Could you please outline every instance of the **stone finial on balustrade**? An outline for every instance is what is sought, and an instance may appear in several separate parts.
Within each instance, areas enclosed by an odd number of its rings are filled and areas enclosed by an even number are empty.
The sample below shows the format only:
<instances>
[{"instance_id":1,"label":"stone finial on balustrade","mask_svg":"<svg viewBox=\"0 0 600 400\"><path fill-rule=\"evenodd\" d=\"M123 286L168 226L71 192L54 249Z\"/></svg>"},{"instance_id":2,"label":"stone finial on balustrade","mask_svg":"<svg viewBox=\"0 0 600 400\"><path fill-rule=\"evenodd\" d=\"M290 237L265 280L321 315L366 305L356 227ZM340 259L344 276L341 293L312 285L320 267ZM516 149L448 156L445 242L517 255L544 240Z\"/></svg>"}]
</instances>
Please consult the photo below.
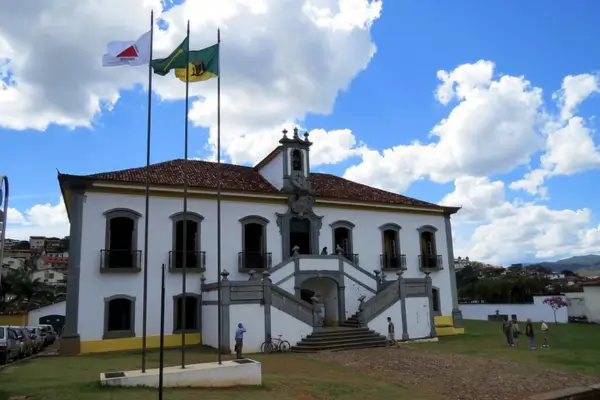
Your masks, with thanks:
<instances>
[{"instance_id":1,"label":"stone finial on balustrade","mask_svg":"<svg viewBox=\"0 0 600 400\"><path fill-rule=\"evenodd\" d=\"M249 276L249 281L250 281L254 280L254 276L256 273L256 271L252 269L248 272Z\"/></svg>"},{"instance_id":2,"label":"stone finial on balustrade","mask_svg":"<svg viewBox=\"0 0 600 400\"><path fill-rule=\"evenodd\" d=\"M384 271L381 271L380 280L381 283L383 284L386 280L387 278Z\"/></svg>"},{"instance_id":3,"label":"stone finial on balustrade","mask_svg":"<svg viewBox=\"0 0 600 400\"><path fill-rule=\"evenodd\" d=\"M359 312L363 311L364 307L364 302L366 298L366 296L364 295L362 295L358 297L359 304L358 306L358 310Z\"/></svg>"},{"instance_id":4,"label":"stone finial on balustrade","mask_svg":"<svg viewBox=\"0 0 600 400\"><path fill-rule=\"evenodd\" d=\"M201 286L204 286L206 281L206 278L204 274L202 274L200 278L201 282Z\"/></svg>"},{"instance_id":5,"label":"stone finial on balustrade","mask_svg":"<svg viewBox=\"0 0 600 400\"><path fill-rule=\"evenodd\" d=\"M343 255L343 250L339 244L337 244L336 247L335 252L336 250L336 254L341 255Z\"/></svg>"},{"instance_id":6,"label":"stone finial on balustrade","mask_svg":"<svg viewBox=\"0 0 600 400\"><path fill-rule=\"evenodd\" d=\"M300 247L296 245L292 248L292 251L294 256L298 256L299 255Z\"/></svg>"},{"instance_id":7,"label":"stone finial on balustrade","mask_svg":"<svg viewBox=\"0 0 600 400\"><path fill-rule=\"evenodd\" d=\"M228 281L228 277L230 273L229 273L226 269L221 272L222 281Z\"/></svg>"},{"instance_id":8,"label":"stone finial on balustrade","mask_svg":"<svg viewBox=\"0 0 600 400\"><path fill-rule=\"evenodd\" d=\"M373 272L375 275L377 281L379 281L379 276L381 272L380 270L376 269L377 270L373 270Z\"/></svg>"},{"instance_id":9,"label":"stone finial on balustrade","mask_svg":"<svg viewBox=\"0 0 600 400\"><path fill-rule=\"evenodd\" d=\"M396 272L396 274L398 277L398 279L402 279L402 278L404 271L402 270L398 270L400 271Z\"/></svg>"},{"instance_id":10,"label":"stone finial on balustrade","mask_svg":"<svg viewBox=\"0 0 600 400\"><path fill-rule=\"evenodd\" d=\"M270 279L270 272L265 270L261 273L262 275L262 282L268 281L268 282L272 281Z\"/></svg>"}]
</instances>

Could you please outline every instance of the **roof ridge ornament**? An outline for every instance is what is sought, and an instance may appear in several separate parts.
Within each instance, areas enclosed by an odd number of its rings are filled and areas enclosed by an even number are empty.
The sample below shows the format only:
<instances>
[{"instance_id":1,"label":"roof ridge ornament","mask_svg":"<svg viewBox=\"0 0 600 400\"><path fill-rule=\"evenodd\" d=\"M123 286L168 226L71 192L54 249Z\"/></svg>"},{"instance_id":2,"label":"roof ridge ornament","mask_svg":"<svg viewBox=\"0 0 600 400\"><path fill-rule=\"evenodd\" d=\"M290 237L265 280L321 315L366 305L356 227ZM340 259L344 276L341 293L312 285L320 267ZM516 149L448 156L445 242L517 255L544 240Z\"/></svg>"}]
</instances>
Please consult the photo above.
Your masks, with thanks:
<instances>
[{"instance_id":1,"label":"roof ridge ornament","mask_svg":"<svg viewBox=\"0 0 600 400\"><path fill-rule=\"evenodd\" d=\"M293 136L294 139L299 139L298 132L298 127L295 127L293 130L294 133Z\"/></svg>"},{"instance_id":2,"label":"roof ridge ornament","mask_svg":"<svg viewBox=\"0 0 600 400\"><path fill-rule=\"evenodd\" d=\"M287 133L288 133L287 129L284 128L282 131L283 135L283 138L286 139L287 139Z\"/></svg>"}]
</instances>

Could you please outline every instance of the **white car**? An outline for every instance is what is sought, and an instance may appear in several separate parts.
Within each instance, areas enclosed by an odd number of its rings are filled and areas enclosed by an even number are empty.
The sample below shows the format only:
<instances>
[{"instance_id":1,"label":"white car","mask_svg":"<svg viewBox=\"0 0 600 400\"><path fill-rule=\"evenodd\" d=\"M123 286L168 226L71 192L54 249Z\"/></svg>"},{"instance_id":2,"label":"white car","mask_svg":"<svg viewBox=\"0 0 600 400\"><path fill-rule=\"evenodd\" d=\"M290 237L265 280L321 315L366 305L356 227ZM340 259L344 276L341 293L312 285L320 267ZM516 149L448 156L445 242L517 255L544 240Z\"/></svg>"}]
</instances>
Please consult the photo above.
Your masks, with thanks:
<instances>
[{"instance_id":1,"label":"white car","mask_svg":"<svg viewBox=\"0 0 600 400\"><path fill-rule=\"evenodd\" d=\"M33 353L35 354L42 350L43 350L45 341L45 336L43 333L41 328L28 326L27 328L28 330L31 335L31 339L33 342Z\"/></svg>"}]
</instances>

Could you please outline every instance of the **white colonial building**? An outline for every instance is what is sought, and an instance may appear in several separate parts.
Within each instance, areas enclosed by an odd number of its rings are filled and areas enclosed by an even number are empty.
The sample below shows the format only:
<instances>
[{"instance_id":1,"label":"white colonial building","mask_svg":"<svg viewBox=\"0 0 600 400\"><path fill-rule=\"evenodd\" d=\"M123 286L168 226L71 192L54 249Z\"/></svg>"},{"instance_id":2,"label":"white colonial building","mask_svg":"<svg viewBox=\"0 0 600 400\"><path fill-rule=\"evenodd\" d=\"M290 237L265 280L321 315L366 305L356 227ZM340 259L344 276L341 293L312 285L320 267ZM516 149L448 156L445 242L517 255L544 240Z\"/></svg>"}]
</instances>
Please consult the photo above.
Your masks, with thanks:
<instances>
[{"instance_id":1,"label":"white colonial building","mask_svg":"<svg viewBox=\"0 0 600 400\"><path fill-rule=\"evenodd\" d=\"M459 208L444 207L352 182L334 175L310 172L310 143L306 133L302 139L295 129L291 139L285 133L278 147L254 167L221 164L222 200L222 277L217 276L217 163L175 160L140 168L84 176L58 175L71 223L65 332L60 353L77 353L140 348L143 322L143 258L148 257L148 298L147 331L149 347L158 345L161 265L168 266L166 281L166 345L178 345L185 326L186 342L217 346L217 281L222 278L223 343L230 348L235 325L240 322L246 326L245 348L256 351L267 336L281 334L293 344L322 325L338 325L353 316L375 331L387 334L386 316L393 318L399 340L435 336L434 315L452 316L456 325L460 320L456 291L450 218ZM145 252L145 173L150 172L149 228L148 245ZM187 218L183 212L184 171L188 177ZM183 316L182 269L186 265L186 310Z\"/></svg>"}]
</instances>

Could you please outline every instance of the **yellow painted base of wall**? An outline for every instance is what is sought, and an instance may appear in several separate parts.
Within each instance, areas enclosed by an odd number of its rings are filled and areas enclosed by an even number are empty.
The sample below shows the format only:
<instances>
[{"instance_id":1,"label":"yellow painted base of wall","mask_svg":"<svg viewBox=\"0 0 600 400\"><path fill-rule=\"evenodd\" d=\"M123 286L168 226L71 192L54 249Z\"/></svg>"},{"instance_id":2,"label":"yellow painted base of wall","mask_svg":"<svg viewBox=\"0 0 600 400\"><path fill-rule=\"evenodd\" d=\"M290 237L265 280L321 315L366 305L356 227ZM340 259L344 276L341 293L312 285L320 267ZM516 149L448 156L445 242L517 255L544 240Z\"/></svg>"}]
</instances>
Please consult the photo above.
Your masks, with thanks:
<instances>
[{"instance_id":1,"label":"yellow painted base of wall","mask_svg":"<svg viewBox=\"0 0 600 400\"><path fill-rule=\"evenodd\" d=\"M80 346L80 354L103 353L108 352L132 350L142 349L142 337L133 337L131 338L110 339L89 341L81 341ZM175 347L181 345L181 334L164 335L164 347ZM194 345L201 344L201 333L191 333L185 335L185 339L186 345ZM158 348L160 345L160 336L147 336L147 348Z\"/></svg>"},{"instance_id":2,"label":"yellow painted base of wall","mask_svg":"<svg viewBox=\"0 0 600 400\"><path fill-rule=\"evenodd\" d=\"M453 321L452 316L435 316L435 322L436 334L438 337L443 336L448 336L464 334L465 333L465 329L461 327L453 327Z\"/></svg>"},{"instance_id":3,"label":"yellow painted base of wall","mask_svg":"<svg viewBox=\"0 0 600 400\"><path fill-rule=\"evenodd\" d=\"M28 326L28 314L15 314L11 315L0 315L0 325L24 326Z\"/></svg>"}]
</instances>

